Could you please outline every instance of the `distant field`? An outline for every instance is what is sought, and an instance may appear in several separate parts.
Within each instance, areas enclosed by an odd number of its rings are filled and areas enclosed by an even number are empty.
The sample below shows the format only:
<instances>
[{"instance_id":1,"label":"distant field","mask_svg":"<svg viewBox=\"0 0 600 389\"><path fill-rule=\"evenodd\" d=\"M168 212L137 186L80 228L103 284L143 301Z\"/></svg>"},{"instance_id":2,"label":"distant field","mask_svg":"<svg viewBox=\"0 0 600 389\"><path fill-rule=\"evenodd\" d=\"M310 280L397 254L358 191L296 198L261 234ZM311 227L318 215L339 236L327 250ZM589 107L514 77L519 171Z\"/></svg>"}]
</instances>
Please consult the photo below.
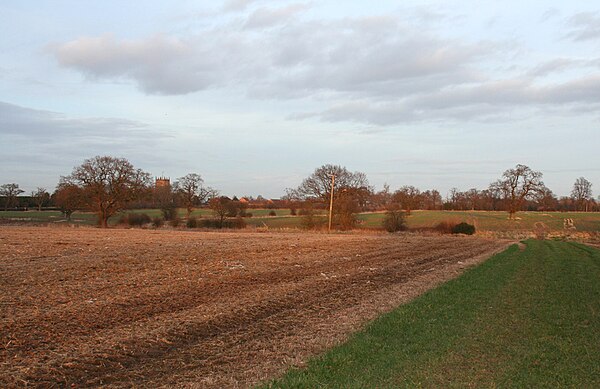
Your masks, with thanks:
<instances>
[{"instance_id":1,"label":"distant field","mask_svg":"<svg viewBox=\"0 0 600 389\"><path fill-rule=\"evenodd\" d=\"M572 212L565 213L559 212L519 212L515 220L509 220L507 212L485 211L414 211L407 218L408 227L412 229L425 228L430 228L442 221L467 222L475 225L478 231L530 231L538 229L543 229L549 231L563 231L563 222L565 218L573 219L577 231L589 232L600 231L600 213L596 212L592 213ZM290 209L249 209L248 212L252 213L253 217L245 219L247 225L257 227L280 228L302 228L301 216L290 216ZM0 219L16 222L49 223L65 223L64 217L57 211L44 211L8 212L0 211ZM358 228L376 229L380 227L385 213L362 213L357 216L359 221ZM94 214L85 212L75 212L72 217L73 223L93 225L97 222ZM208 218L213 216L211 209L195 209L191 216L202 218ZM152 217L158 217L162 214L156 209L126 211L136 213L145 213ZM119 221L120 215L110 218L110 224L115 225ZM179 209L178 213L181 218L185 217L187 212L183 209ZM276 216L268 216L271 211L276 212ZM322 214L321 218L324 223L327 216Z\"/></svg>"},{"instance_id":2,"label":"distant field","mask_svg":"<svg viewBox=\"0 0 600 389\"><path fill-rule=\"evenodd\" d=\"M476 387L555 388L559 387L600 388L600 250L574 243L528 240L524 251L514 246L461 276L380 318L342 345L311 361L306 369L291 371L282 379L265 386L271 388L315 388Z\"/></svg>"}]
</instances>

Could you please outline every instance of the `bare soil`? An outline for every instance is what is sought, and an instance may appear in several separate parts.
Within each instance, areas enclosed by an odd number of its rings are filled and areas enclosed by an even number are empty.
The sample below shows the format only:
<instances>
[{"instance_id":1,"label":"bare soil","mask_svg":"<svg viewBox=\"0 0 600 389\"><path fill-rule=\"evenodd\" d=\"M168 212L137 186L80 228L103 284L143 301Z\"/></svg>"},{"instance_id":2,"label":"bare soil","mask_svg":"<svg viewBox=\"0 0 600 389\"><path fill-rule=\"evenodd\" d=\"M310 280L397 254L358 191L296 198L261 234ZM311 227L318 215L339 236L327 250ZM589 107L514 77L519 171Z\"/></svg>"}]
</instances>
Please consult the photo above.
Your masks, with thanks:
<instances>
[{"instance_id":1,"label":"bare soil","mask_svg":"<svg viewBox=\"0 0 600 389\"><path fill-rule=\"evenodd\" d=\"M507 243L470 237L363 234L259 233L228 233L80 228L57 228L0 226L0 387L30 386L45 387L135 386L152 387L246 387L279 374L291 366L301 366L307 358L341 341L368 321L459 273L505 247Z\"/></svg>"}]
</instances>

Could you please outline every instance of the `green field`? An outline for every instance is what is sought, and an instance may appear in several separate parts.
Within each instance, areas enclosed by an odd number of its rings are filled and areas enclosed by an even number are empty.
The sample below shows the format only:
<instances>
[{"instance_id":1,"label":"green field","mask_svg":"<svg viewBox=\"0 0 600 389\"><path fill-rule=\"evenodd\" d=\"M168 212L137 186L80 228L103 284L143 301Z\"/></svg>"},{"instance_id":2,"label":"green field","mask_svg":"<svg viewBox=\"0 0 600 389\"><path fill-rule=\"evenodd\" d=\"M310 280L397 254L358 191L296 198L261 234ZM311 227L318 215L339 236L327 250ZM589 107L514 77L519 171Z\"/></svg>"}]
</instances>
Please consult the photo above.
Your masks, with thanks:
<instances>
[{"instance_id":1,"label":"green field","mask_svg":"<svg viewBox=\"0 0 600 389\"><path fill-rule=\"evenodd\" d=\"M414 211L406 218L408 227L412 229L431 228L441 221L466 222L476 225L477 231L532 231L540 228L549 231L562 231L564 218L573 219L576 230L586 232L600 231L600 213L566 212L519 212L514 220L509 220L507 212L485 211ZM251 209L247 211L252 213L253 217L244 219L249 226L275 228L302 228L301 216L290 216L290 209ZM8 212L0 211L0 219L7 219L20 220L24 222L57 223L65 222L59 211L44 211ZM376 229L380 228L385 213L362 213L357 215L358 223L357 228ZM95 214L84 212L75 212L72 217L74 223L92 225L96 223ZM210 209L202 208L193 211L192 217L209 218L213 215ZM124 212L145 213L152 217L160 217L161 213L156 209L145 209ZM120 214L110 219L110 224L115 226L120 218ZM187 212L183 209L179 209L178 213L181 218L185 218ZM275 212L277 216L268 216L271 211ZM326 216L321 216L323 223Z\"/></svg>"},{"instance_id":2,"label":"green field","mask_svg":"<svg viewBox=\"0 0 600 389\"><path fill-rule=\"evenodd\" d=\"M554 387L600 388L600 255L600 250L573 243L549 241L527 241L524 251L515 245L455 279L376 320L345 343L310 361L305 369L291 371L282 378L264 386L277 388L356 388L437 387Z\"/></svg>"}]
</instances>

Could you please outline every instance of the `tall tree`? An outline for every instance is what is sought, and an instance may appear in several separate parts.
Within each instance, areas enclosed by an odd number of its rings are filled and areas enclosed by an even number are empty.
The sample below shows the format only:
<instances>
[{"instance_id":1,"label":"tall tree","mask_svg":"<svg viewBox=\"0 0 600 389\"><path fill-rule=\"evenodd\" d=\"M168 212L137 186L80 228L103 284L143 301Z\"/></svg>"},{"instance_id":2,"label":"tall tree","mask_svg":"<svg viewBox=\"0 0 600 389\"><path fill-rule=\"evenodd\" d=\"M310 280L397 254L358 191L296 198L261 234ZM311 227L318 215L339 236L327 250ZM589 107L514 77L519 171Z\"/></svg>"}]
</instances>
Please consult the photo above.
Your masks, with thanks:
<instances>
[{"instance_id":1,"label":"tall tree","mask_svg":"<svg viewBox=\"0 0 600 389\"><path fill-rule=\"evenodd\" d=\"M579 211L587 211L588 206L589 202L592 198L592 184L587 180L583 177L579 177L575 182L572 189L571 196L575 202Z\"/></svg>"},{"instance_id":2,"label":"tall tree","mask_svg":"<svg viewBox=\"0 0 600 389\"><path fill-rule=\"evenodd\" d=\"M394 193L393 198L393 202L400 204L401 208L405 210L407 215L410 215L411 211L415 209L419 209L421 205L422 199L421 193L419 189L413 186L403 186Z\"/></svg>"},{"instance_id":3,"label":"tall tree","mask_svg":"<svg viewBox=\"0 0 600 389\"><path fill-rule=\"evenodd\" d=\"M204 181L199 174L194 173L190 173L180 178L174 183L175 191L176 191L182 203L185 207L187 212L188 219L196 206L203 204L217 195L217 191L209 187L204 187Z\"/></svg>"},{"instance_id":4,"label":"tall tree","mask_svg":"<svg viewBox=\"0 0 600 389\"><path fill-rule=\"evenodd\" d=\"M71 216L75 210L82 206L82 190L78 186L64 182L60 182L52 196L54 204L58 207L67 220L71 221Z\"/></svg>"},{"instance_id":5,"label":"tall tree","mask_svg":"<svg viewBox=\"0 0 600 389\"><path fill-rule=\"evenodd\" d=\"M7 211L9 207L17 205L17 196L25 192L21 189L20 189L18 184L14 183L10 183L8 184L4 184L0 186L0 196L4 197L5 201L4 210Z\"/></svg>"},{"instance_id":6,"label":"tall tree","mask_svg":"<svg viewBox=\"0 0 600 389\"><path fill-rule=\"evenodd\" d=\"M287 189L287 198L294 200L318 201L329 205L331 198L332 176L334 177L333 184L333 221L337 227L344 229L349 229L353 227L356 221L354 214L360 210L365 208L372 196L373 189L369 185L366 175L361 172L350 172L343 166L327 164L317 168L310 176L303 180L298 189Z\"/></svg>"},{"instance_id":7,"label":"tall tree","mask_svg":"<svg viewBox=\"0 0 600 389\"><path fill-rule=\"evenodd\" d=\"M513 219L515 214L521 209L525 200L534 199L537 194L545 188L542 178L542 172L534 171L526 165L517 164L515 168L507 170L503 173L502 178L490 185L492 190L497 190L501 193L506 203L506 209L509 214L509 218Z\"/></svg>"},{"instance_id":8,"label":"tall tree","mask_svg":"<svg viewBox=\"0 0 600 389\"><path fill-rule=\"evenodd\" d=\"M49 200L50 196L46 189L41 187L39 187L34 191L32 191L31 195L38 209L40 212L43 205L43 204Z\"/></svg>"},{"instance_id":9,"label":"tall tree","mask_svg":"<svg viewBox=\"0 0 600 389\"><path fill-rule=\"evenodd\" d=\"M139 169L135 169L127 159L107 156L98 156L85 160L83 164L75 168L69 176L61 177L61 185L74 185L81 189L82 204L97 213L100 226L108 227L108 220L111 216L124 209L131 202L149 193L151 182L149 174Z\"/></svg>"},{"instance_id":10,"label":"tall tree","mask_svg":"<svg viewBox=\"0 0 600 389\"><path fill-rule=\"evenodd\" d=\"M326 164L318 168L308 177L304 179L298 188L287 190L288 196L293 199L304 200L321 200L327 204L329 203L331 191L332 175L335 176L334 189L334 196L342 189L351 189L370 188L366 175L361 172L349 172L346 168L339 165Z\"/></svg>"}]
</instances>

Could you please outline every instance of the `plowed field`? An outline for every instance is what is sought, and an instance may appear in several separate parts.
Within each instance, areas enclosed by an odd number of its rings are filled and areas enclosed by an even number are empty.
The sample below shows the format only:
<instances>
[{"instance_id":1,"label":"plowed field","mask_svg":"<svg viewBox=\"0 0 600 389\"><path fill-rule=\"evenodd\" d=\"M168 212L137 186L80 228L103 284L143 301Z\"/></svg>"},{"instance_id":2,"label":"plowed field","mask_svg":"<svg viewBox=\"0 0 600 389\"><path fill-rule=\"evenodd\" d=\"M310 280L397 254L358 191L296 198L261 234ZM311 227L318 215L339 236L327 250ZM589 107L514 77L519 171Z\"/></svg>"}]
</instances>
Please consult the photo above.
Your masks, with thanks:
<instances>
[{"instance_id":1,"label":"plowed field","mask_svg":"<svg viewBox=\"0 0 600 389\"><path fill-rule=\"evenodd\" d=\"M0 235L0 387L25 386L151 386L244 387L273 376L340 341L348 334L379 314L458 274L466 267L482 260L506 245L499 242L467 237L400 235L332 235L301 233L225 233L77 228L1 227Z\"/></svg>"}]
</instances>

